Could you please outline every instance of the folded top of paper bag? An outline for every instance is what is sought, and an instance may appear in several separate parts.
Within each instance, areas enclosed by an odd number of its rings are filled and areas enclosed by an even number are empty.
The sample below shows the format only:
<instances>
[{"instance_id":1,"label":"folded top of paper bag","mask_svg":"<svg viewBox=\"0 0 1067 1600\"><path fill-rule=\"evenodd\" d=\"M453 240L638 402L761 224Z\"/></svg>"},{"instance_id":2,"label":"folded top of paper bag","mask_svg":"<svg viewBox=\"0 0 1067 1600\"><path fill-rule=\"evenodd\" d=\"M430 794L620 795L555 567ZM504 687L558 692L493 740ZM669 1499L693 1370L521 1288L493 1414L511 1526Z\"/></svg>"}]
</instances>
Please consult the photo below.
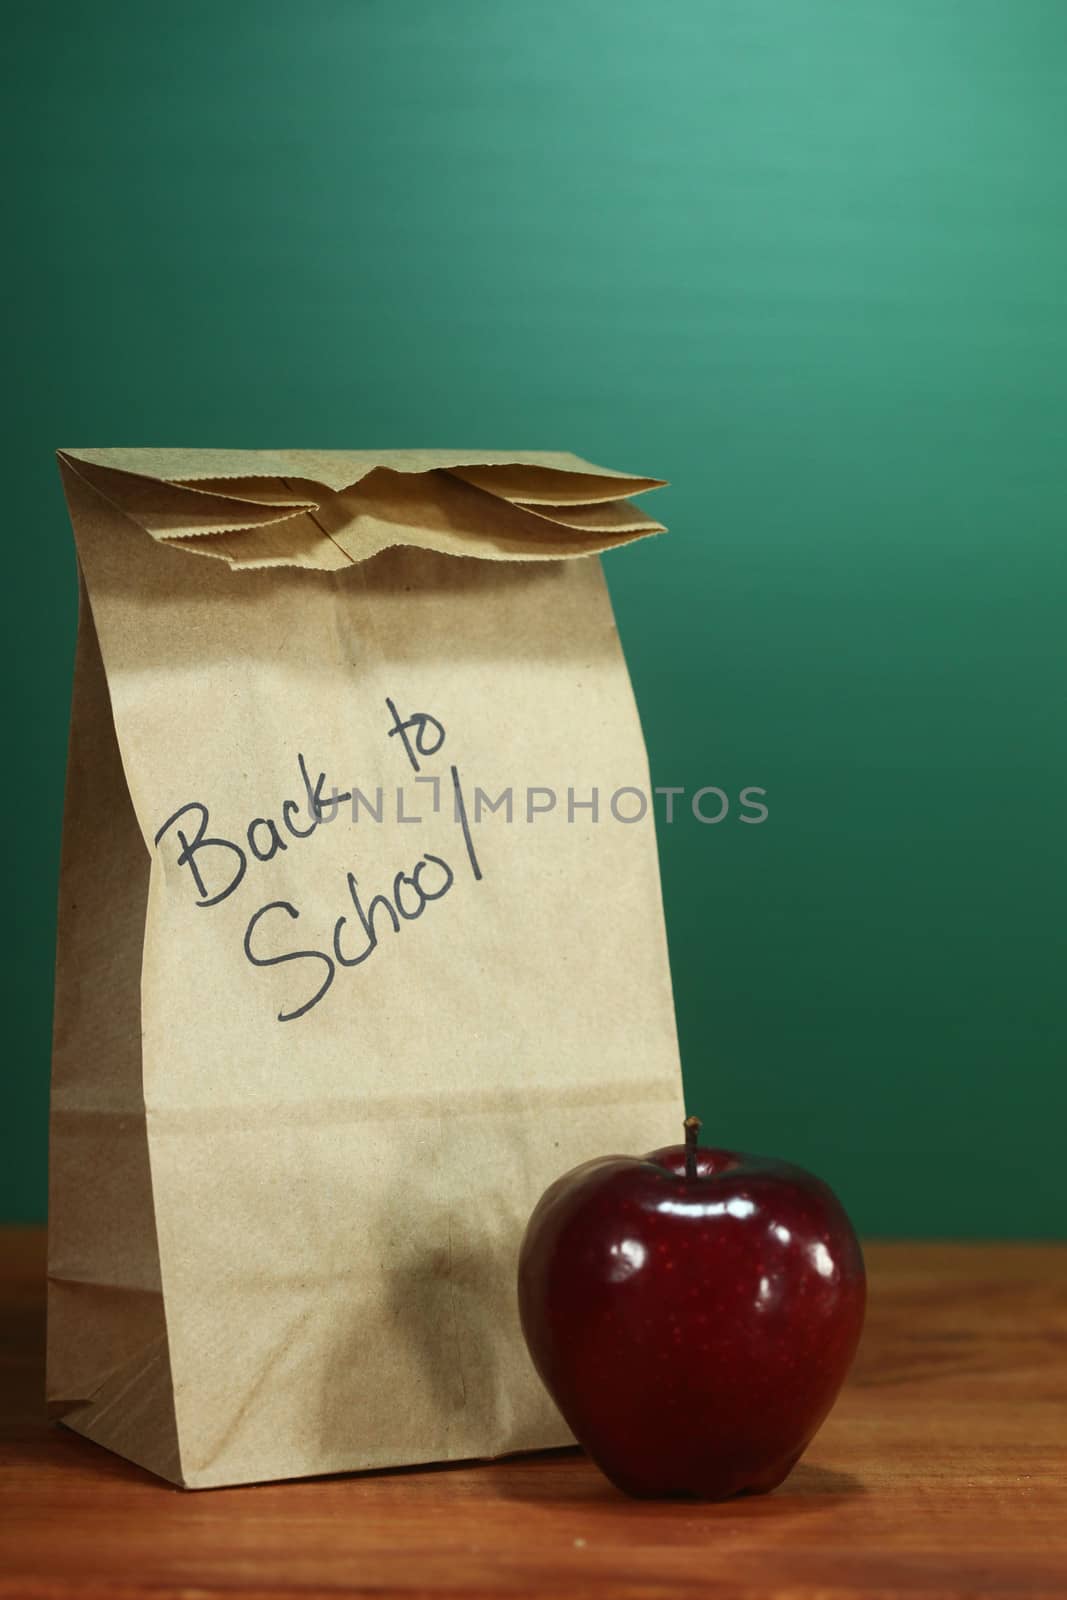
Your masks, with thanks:
<instances>
[{"instance_id":1,"label":"folded top of paper bag","mask_svg":"<svg viewBox=\"0 0 1067 1600\"><path fill-rule=\"evenodd\" d=\"M335 572L401 543L447 554L507 561L561 559L595 553L665 529L627 498L663 485L664 480L621 474L567 453L409 450L365 451L78 448L58 451L64 463L159 542L224 561L233 569L293 566Z\"/></svg>"}]
</instances>

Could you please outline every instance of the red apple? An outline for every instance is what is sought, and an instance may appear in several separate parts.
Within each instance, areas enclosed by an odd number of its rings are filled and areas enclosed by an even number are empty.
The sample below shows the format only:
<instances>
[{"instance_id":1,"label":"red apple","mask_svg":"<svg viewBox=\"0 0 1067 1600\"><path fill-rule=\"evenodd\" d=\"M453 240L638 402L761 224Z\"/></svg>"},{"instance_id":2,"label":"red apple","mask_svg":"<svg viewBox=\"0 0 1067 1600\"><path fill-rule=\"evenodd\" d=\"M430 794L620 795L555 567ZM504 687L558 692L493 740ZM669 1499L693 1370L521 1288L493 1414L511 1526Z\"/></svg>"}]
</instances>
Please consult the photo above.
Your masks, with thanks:
<instances>
[{"instance_id":1,"label":"red apple","mask_svg":"<svg viewBox=\"0 0 1067 1600\"><path fill-rule=\"evenodd\" d=\"M774 1489L785 1478L830 1410L855 1354L864 1316L866 1285L861 1250L845 1211L827 1185L798 1166L723 1150L696 1148L698 1120L686 1122L686 1145L659 1150L642 1159L617 1156L585 1163L549 1187L528 1223L519 1261L519 1307L524 1334L537 1370L577 1439L616 1486L634 1496L719 1498Z\"/></svg>"}]
</instances>

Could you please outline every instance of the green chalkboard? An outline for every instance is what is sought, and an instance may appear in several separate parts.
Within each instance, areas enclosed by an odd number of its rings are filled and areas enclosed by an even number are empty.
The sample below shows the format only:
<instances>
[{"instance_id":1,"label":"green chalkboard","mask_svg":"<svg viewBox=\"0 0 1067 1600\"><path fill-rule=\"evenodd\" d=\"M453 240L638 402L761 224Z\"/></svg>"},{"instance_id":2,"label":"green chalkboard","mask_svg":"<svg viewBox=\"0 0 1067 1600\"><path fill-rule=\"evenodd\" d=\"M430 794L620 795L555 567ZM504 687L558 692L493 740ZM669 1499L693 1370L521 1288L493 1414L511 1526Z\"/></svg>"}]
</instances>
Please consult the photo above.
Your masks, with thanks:
<instances>
[{"instance_id":1,"label":"green chalkboard","mask_svg":"<svg viewBox=\"0 0 1067 1600\"><path fill-rule=\"evenodd\" d=\"M699 823L684 800L661 836L666 905L689 1098L720 1141L796 1157L833 1180L866 1231L950 1235L1066 1233L1064 640L1067 394L1067 7L1058 0L570 0L358 0L13 3L6 14L8 400L5 515L7 1034L0 1217L43 1215L53 922L76 581L52 448L61 443L552 446L673 480L656 502L673 533L608 557L607 568L659 786L766 789L767 821Z\"/></svg>"}]
</instances>

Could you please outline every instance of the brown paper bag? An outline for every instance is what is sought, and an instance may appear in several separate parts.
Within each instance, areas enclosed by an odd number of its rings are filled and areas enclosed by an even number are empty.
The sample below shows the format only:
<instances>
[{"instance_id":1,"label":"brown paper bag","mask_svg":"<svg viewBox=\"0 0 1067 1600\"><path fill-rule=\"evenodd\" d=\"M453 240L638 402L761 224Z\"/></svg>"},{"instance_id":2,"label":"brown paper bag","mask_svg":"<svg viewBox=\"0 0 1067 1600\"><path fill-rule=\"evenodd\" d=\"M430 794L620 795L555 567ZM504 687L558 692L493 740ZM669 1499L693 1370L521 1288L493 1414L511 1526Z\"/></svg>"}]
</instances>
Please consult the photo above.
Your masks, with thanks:
<instances>
[{"instance_id":1,"label":"brown paper bag","mask_svg":"<svg viewBox=\"0 0 1067 1600\"><path fill-rule=\"evenodd\" d=\"M603 1152L649 1149L676 1136L682 1103L651 807L642 737L597 553L661 528L624 497L656 486L563 455L113 449L59 453L83 577L62 864L53 1078L48 1389L52 1410L71 1427L176 1482L196 1487L482 1456L566 1443L569 1435L536 1378L519 1337L513 1279L520 1232L542 1189L567 1167Z\"/></svg>"}]
</instances>

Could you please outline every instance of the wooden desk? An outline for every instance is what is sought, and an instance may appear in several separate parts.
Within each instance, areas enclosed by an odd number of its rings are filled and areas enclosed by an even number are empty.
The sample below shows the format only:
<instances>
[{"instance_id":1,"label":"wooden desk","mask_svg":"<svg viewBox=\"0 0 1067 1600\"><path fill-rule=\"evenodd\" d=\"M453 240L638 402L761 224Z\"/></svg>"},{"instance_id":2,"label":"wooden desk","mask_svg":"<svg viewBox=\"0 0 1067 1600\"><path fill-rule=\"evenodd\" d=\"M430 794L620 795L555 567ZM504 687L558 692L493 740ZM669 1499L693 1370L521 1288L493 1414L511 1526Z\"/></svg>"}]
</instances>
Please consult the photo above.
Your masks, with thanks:
<instances>
[{"instance_id":1,"label":"wooden desk","mask_svg":"<svg viewBox=\"0 0 1067 1600\"><path fill-rule=\"evenodd\" d=\"M781 1489L770 1496L717 1505L628 1503L575 1451L494 1463L192 1493L175 1490L41 1418L44 1240L38 1231L0 1231L0 1596L54 1600L69 1596L201 1600L219 1596L432 1595L674 1600L687 1596L779 1600L989 1597L1063 1600L1067 1593L1067 1247L877 1244L868 1249L872 1293L867 1333L851 1383L807 1457Z\"/></svg>"}]
</instances>

